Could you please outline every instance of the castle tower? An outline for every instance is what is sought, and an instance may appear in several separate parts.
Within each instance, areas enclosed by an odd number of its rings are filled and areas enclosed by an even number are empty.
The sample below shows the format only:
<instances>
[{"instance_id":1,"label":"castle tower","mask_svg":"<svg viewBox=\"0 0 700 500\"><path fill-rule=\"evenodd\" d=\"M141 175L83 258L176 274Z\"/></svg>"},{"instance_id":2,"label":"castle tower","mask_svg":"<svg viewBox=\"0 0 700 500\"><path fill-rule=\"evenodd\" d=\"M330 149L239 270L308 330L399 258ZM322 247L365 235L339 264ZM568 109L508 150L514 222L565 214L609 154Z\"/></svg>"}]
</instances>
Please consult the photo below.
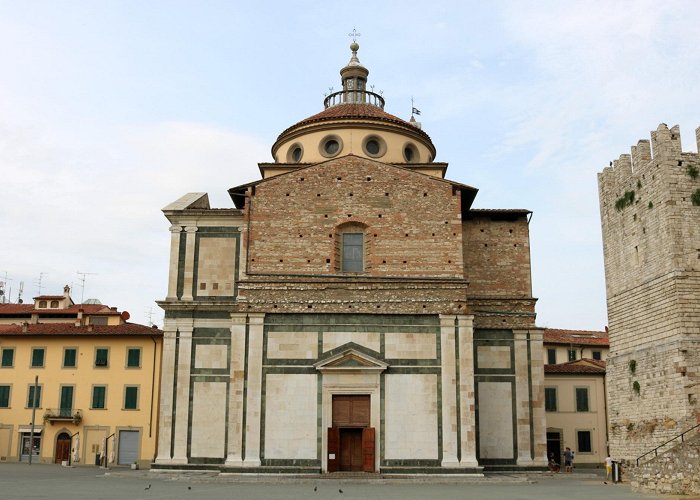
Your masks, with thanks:
<instances>
[{"instance_id":1,"label":"castle tower","mask_svg":"<svg viewBox=\"0 0 700 500\"><path fill-rule=\"evenodd\" d=\"M631 148L631 155L623 154L598 176L605 268L610 348L607 364L607 375L610 453L617 458L634 459L700 421L700 260L700 154L682 152L679 127L662 124L651 135L651 141L641 140ZM700 127L695 136L700 144Z\"/></svg>"}]
</instances>

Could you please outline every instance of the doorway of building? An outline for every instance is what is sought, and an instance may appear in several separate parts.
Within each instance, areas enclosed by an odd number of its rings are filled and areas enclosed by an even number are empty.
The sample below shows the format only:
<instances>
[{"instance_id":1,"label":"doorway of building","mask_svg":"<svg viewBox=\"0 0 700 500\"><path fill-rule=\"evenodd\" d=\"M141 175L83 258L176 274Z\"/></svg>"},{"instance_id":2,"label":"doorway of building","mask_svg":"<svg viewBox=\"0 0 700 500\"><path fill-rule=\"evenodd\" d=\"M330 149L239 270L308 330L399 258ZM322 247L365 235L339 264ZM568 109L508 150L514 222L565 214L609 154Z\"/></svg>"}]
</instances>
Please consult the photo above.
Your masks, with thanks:
<instances>
[{"instance_id":1,"label":"doorway of building","mask_svg":"<svg viewBox=\"0 0 700 500\"><path fill-rule=\"evenodd\" d=\"M561 456L561 431L550 431L548 430L546 434L547 442L547 455L548 459L553 454L555 460L558 464L562 465Z\"/></svg>"},{"instance_id":2,"label":"doorway of building","mask_svg":"<svg viewBox=\"0 0 700 500\"><path fill-rule=\"evenodd\" d=\"M22 433L20 455L20 461L28 461L30 452L32 453L33 461L35 457L39 457L41 446L41 434L34 434L34 438L33 444L30 445L31 433Z\"/></svg>"},{"instance_id":3,"label":"doorway of building","mask_svg":"<svg viewBox=\"0 0 700 500\"><path fill-rule=\"evenodd\" d=\"M71 444L71 438L69 434L65 432L61 432L63 433L58 434L56 441L55 454L55 463L60 464L64 461L68 461L69 460Z\"/></svg>"},{"instance_id":4,"label":"doorway of building","mask_svg":"<svg viewBox=\"0 0 700 500\"><path fill-rule=\"evenodd\" d=\"M370 395L334 395L332 399L332 427L328 429L328 472L345 471L356 471L375 472L375 429L370 427Z\"/></svg>"}]
</instances>

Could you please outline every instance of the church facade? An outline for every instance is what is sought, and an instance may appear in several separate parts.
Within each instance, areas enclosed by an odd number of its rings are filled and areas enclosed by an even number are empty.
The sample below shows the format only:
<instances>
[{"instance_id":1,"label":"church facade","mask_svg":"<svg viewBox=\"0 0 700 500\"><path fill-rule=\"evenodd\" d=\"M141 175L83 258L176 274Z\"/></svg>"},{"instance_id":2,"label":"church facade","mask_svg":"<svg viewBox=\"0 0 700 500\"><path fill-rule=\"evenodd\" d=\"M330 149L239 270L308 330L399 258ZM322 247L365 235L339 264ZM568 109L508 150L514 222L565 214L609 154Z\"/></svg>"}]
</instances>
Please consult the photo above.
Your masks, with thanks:
<instances>
[{"instance_id":1,"label":"church facade","mask_svg":"<svg viewBox=\"0 0 700 500\"><path fill-rule=\"evenodd\" d=\"M351 60L341 71L343 89L326 97L323 111L284 130L272 147L273 162L260 164L261 180L228 189L235 208L211 209L206 193L189 193L163 209L172 226L168 296L158 304L165 310L163 363L157 468L216 467L229 471L310 472L358 471L375 472L478 472L486 468L526 468L546 465L542 331L536 328L530 273L528 210L472 209L476 188L445 179L447 164L435 161L436 147L412 116L409 122L385 112L383 97L367 90L368 70L360 64L354 42Z\"/></svg>"}]
</instances>

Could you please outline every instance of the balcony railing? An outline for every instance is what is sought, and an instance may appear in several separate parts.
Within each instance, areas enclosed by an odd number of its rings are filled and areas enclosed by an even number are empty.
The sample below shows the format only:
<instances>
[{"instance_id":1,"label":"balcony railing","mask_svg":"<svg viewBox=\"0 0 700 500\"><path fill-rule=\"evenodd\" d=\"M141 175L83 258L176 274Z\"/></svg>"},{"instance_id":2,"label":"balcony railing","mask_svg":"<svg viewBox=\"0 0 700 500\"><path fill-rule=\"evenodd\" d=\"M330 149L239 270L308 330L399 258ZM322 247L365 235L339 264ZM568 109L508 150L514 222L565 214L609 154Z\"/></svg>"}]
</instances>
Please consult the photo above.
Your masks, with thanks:
<instances>
[{"instance_id":1,"label":"balcony railing","mask_svg":"<svg viewBox=\"0 0 700 500\"><path fill-rule=\"evenodd\" d=\"M44 421L47 421L52 424L55 421L72 421L75 425L79 424L82 420L82 415L80 409L67 408L61 408L59 409L46 409L46 410L43 416Z\"/></svg>"},{"instance_id":2,"label":"balcony railing","mask_svg":"<svg viewBox=\"0 0 700 500\"><path fill-rule=\"evenodd\" d=\"M324 101L324 107L328 108L335 105L352 103L357 104L369 104L384 109L385 102L382 96L373 92L362 90L343 90L331 94L326 97Z\"/></svg>"}]
</instances>

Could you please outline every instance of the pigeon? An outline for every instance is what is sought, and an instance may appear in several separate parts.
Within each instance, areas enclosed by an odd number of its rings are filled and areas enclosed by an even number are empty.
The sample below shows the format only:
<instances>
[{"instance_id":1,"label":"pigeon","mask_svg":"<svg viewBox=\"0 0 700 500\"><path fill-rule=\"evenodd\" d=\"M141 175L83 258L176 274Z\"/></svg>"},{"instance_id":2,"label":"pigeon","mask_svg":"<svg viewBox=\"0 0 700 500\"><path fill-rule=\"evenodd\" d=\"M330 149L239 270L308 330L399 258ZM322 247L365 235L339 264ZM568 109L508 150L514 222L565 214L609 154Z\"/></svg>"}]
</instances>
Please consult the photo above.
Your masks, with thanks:
<instances>
[{"instance_id":1,"label":"pigeon","mask_svg":"<svg viewBox=\"0 0 700 500\"><path fill-rule=\"evenodd\" d=\"M188 486L188 490L191 490L192 489L191 486Z\"/></svg>"},{"instance_id":2,"label":"pigeon","mask_svg":"<svg viewBox=\"0 0 700 500\"><path fill-rule=\"evenodd\" d=\"M148 485L148 486L143 489L145 490L149 490L151 488L151 484Z\"/></svg>"},{"instance_id":3,"label":"pigeon","mask_svg":"<svg viewBox=\"0 0 700 500\"><path fill-rule=\"evenodd\" d=\"M315 486L314 489L315 493L317 490L317 486Z\"/></svg>"},{"instance_id":4,"label":"pigeon","mask_svg":"<svg viewBox=\"0 0 700 500\"><path fill-rule=\"evenodd\" d=\"M339 491L339 493L343 494L343 490L341 489L337 490Z\"/></svg>"}]
</instances>

